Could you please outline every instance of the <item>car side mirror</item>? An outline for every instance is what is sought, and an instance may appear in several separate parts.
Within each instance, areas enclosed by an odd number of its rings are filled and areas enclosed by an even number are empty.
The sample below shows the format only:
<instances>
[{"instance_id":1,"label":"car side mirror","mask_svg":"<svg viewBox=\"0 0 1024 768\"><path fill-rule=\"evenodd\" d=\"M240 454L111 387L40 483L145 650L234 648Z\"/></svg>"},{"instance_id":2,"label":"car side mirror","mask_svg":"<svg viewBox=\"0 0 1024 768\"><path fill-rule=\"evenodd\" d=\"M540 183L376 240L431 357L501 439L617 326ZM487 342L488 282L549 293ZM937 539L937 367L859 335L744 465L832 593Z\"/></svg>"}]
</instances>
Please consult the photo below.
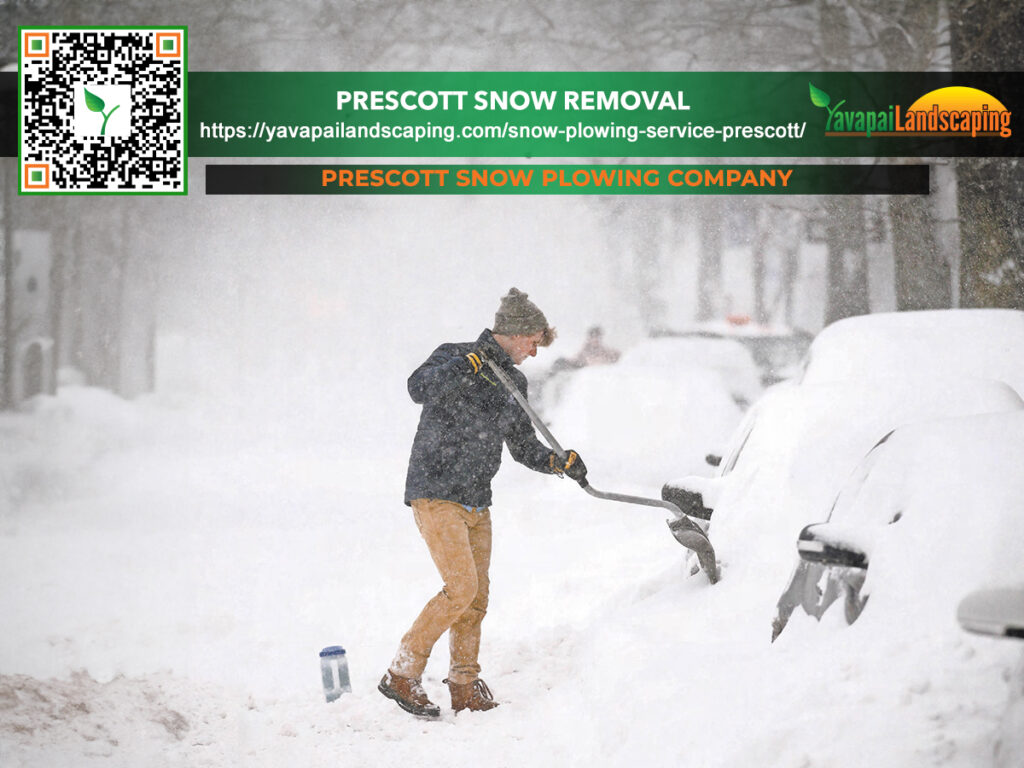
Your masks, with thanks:
<instances>
[{"instance_id":1,"label":"car side mirror","mask_svg":"<svg viewBox=\"0 0 1024 768\"><path fill-rule=\"evenodd\" d=\"M675 486L669 483L663 486L661 496L663 500L673 503L687 516L707 520L711 519L713 510L704 506L702 493Z\"/></svg>"},{"instance_id":2,"label":"car side mirror","mask_svg":"<svg viewBox=\"0 0 1024 768\"><path fill-rule=\"evenodd\" d=\"M1024 587L1016 588L985 589L972 592L962 599L957 610L957 620L964 629L971 632L995 636L1024 639Z\"/></svg>"},{"instance_id":3,"label":"car side mirror","mask_svg":"<svg viewBox=\"0 0 1024 768\"><path fill-rule=\"evenodd\" d=\"M722 460L722 456L714 454L707 454L705 457L705 462L709 465L713 467L717 467L721 464Z\"/></svg>"},{"instance_id":4,"label":"car side mirror","mask_svg":"<svg viewBox=\"0 0 1024 768\"><path fill-rule=\"evenodd\" d=\"M806 526L800 533L797 546L800 557L805 561L824 565L863 569L868 567L868 548L863 541L857 541L857 533L849 528L830 523L819 523Z\"/></svg>"}]
</instances>

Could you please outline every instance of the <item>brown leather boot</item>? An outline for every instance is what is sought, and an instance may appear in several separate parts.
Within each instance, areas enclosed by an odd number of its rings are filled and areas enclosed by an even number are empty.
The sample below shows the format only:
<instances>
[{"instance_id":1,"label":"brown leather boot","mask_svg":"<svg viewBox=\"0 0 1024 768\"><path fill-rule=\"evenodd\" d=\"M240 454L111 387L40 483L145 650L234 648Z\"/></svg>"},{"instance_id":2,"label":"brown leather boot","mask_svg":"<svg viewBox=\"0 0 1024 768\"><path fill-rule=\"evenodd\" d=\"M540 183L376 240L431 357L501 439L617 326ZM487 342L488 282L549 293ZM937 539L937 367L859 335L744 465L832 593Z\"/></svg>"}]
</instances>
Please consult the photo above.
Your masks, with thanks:
<instances>
[{"instance_id":1,"label":"brown leather boot","mask_svg":"<svg viewBox=\"0 0 1024 768\"><path fill-rule=\"evenodd\" d=\"M493 699L491 691L483 680L477 679L470 683L464 684L456 684L445 678L444 682L449 686L452 708L457 713L465 709L472 711L487 711L500 705Z\"/></svg>"},{"instance_id":2,"label":"brown leather boot","mask_svg":"<svg viewBox=\"0 0 1024 768\"><path fill-rule=\"evenodd\" d=\"M430 701L422 687L420 680L401 677L388 671L381 680L377 689L385 696L395 701L400 708L417 716L435 718L440 717L440 707Z\"/></svg>"}]
</instances>

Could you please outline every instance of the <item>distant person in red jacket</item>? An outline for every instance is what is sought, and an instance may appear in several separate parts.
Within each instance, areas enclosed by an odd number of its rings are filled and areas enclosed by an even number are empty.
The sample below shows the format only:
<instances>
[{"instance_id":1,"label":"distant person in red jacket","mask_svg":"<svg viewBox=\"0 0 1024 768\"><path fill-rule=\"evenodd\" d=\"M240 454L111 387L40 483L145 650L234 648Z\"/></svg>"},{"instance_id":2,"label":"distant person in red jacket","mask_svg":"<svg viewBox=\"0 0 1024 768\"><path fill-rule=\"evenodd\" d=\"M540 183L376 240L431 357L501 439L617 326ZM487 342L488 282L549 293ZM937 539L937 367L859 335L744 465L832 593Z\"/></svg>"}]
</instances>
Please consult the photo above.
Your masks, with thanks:
<instances>
[{"instance_id":1,"label":"distant person in red jacket","mask_svg":"<svg viewBox=\"0 0 1024 768\"><path fill-rule=\"evenodd\" d=\"M620 356L619 352L604 345L603 340L603 329L599 326L592 326L587 333L587 338L581 350L570 362L576 367L583 367L591 365L616 363Z\"/></svg>"}]
</instances>

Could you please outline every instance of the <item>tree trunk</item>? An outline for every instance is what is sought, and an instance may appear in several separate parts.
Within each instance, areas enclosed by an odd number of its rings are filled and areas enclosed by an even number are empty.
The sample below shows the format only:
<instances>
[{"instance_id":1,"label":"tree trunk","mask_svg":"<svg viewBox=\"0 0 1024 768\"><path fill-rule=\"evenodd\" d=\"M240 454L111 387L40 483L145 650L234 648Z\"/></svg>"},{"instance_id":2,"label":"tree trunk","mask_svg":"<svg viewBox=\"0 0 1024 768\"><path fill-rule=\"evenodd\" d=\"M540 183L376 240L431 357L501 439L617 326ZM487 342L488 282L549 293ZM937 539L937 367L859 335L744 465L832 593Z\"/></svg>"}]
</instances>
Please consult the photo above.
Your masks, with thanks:
<instances>
[{"instance_id":1,"label":"tree trunk","mask_svg":"<svg viewBox=\"0 0 1024 768\"><path fill-rule=\"evenodd\" d=\"M864 201L858 196L832 196L823 205L826 217L827 281L825 324L850 316L869 313L869 303ZM841 70L850 57L851 41L850 22L847 5L829 0L822 0L820 7L820 21L823 49L827 64L836 63L836 68Z\"/></svg>"},{"instance_id":2,"label":"tree trunk","mask_svg":"<svg viewBox=\"0 0 1024 768\"><path fill-rule=\"evenodd\" d=\"M1024 166L1020 158L961 158L957 162L959 216L961 225L961 305L967 307L1004 307L1024 309L1024 232L1019 225L1024 219ZM950 9L954 68L959 71L1021 71L1024 67L1024 55L1020 42L1024 37L1024 8L1018 3L979 3L972 0L950 0Z\"/></svg>"},{"instance_id":3,"label":"tree trunk","mask_svg":"<svg viewBox=\"0 0 1024 768\"><path fill-rule=\"evenodd\" d=\"M763 325L769 322L766 278L769 243L771 239L770 230L772 224L766 203L760 200L754 209L755 226L752 260L754 304L754 318L756 322Z\"/></svg>"},{"instance_id":4,"label":"tree trunk","mask_svg":"<svg viewBox=\"0 0 1024 768\"><path fill-rule=\"evenodd\" d=\"M864 206L861 198L852 196L835 196L825 203L826 223L827 273L828 277L825 325L846 317L870 313L869 303Z\"/></svg>"},{"instance_id":5,"label":"tree trunk","mask_svg":"<svg viewBox=\"0 0 1024 768\"><path fill-rule=\"evenodd\" d=\"M960 179L959 213L961 221L962 246L961 273L961 305L967 307L1003 307L1024 309L1024 265L1022 261L1020 235L1014 232L1011 216L1017 215L1019 221L1024 220L1024 208L1021 204L1019 181L1007 178L996 165L1003 164L1017 165L1017 160L972 158L960 161L958 168ZM1015 200L1007 199L1004 194L1018 194Z\"/></svg>"},{"instance_id":6,"label":"tree trunk","mask_svg":"<svg viewBox=\"0 0 1024 768\"><path fill-rule=\"evenodd\" d=\"M954 278L951 265L937 242L936 231L935 199L931 196L906 196L894 195L889 197L889 214L894 262L896 306L898 311L948 308L953 305L952 282ZM919 71L929 69L941 44L937 36L939 21L939 4L933 0L882 0L879 10L892 24L880 31L879 40L887 69L891 71Z\"/></svg>"},{"instance_id":7,"label":"tree trunk","mask_svg":"<svg viewBox=\"0 0 1024 768\"><path fill-rule=\"evenodd\" d=\"M896 295L897 311L948 308L952 306L952 277L951 266L945 260L936 240L932 201L927 197L894 195L889 198L889 210L895 266Z\"/></svg>"},{"instance_id":8,"label":"tree trunk","mask_svg":"<svg viewBox=\"0 0 1024 768\"><path fill-rule=\"evenodd\" d=\"M722 258L724 249L723 230L723 217L721 203L713 197L705 197L700 200L700 259L698 275L697 320L704 321L721 318L722 313Z\"/></svg>"}]
</instances>

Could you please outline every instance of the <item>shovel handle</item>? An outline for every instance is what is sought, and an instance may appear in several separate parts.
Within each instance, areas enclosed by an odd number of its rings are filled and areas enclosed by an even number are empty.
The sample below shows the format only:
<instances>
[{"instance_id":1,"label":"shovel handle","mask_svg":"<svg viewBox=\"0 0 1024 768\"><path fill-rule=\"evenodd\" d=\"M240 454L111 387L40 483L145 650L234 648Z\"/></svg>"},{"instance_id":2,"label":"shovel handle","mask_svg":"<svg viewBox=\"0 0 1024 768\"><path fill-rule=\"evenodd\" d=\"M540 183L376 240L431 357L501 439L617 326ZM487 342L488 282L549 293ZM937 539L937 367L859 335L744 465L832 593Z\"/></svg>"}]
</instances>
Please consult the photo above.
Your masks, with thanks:
<instances>
[{"instance_id":1,"label":"shovel handle","mask_svg":"<svg viewBox=\"0 0 1024 768\"><path fill-rule=\"evenodd\" d=\"M579 483L587 493L597 498L607 500L640 505L663 508L669 510L676 519L684 518L684 514L678 506L671 502L665 500L608 492L603 492L594 488L584 480Z\"/></svg>"},{"instance_id":2,"label":"shovel handle","mask_svg":"<svg viewBox=\"0 0 1024 768\"><path fill-rule=\"evenodd\" d=\"M549 445L559 458L565 460L566 452L558 441L539 417L525 397L505 371L486 355L481 356L494 374L524 410L534 425L546 439Z\"/></svg>"}]
</instances>

